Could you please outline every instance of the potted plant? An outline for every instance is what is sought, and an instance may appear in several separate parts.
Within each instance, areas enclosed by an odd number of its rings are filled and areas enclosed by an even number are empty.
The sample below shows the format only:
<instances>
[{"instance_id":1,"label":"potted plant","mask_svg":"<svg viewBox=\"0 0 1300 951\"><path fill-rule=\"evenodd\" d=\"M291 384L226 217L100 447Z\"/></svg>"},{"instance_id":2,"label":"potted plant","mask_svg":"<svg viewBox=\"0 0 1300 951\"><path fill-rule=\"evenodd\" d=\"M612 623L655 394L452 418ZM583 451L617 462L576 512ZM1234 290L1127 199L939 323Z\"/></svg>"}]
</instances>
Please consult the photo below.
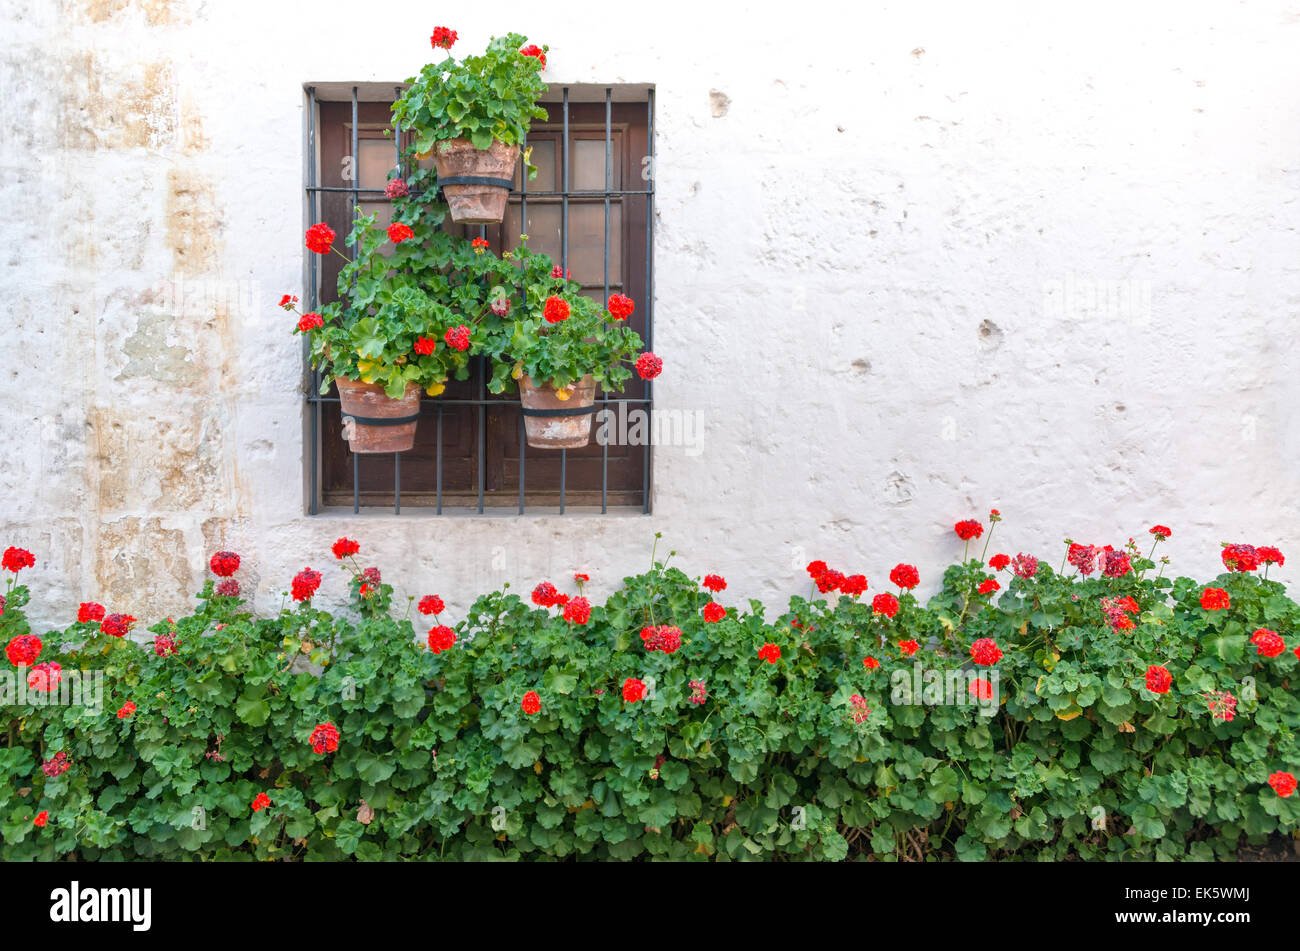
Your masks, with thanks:
<instances>
[{"instance_id":1,"label":"potted plant","mask_svg":"<svg viewBox=\"0 0 1300 951\"><path fill-rule=\"evenodd\" d=\"M531 252L525 245L498 258L483 254L483 283L493 285L488 291L490 317L483 322L481 351L496 361L487 389L500 394L516 383L520 393L527 443L535 448L558 449L581 448L589 443L597 384L607 391L620 392L634 370L644 379L653 379L662 371L662 361L650 352L641 353L642 339L626 322L635 304L622 294L612 295L605 309L581 293L580 286L568 279L547 255ZM510 294L520 295L516 303Z\"/></svg>"},{"instance_id":2,"label":"potted plant","mask_svg":"<svg viewBox=\"0 0 1300 951\"><path fill-rule=\"evenodd\" d=\"M459 224L497 223L502 220L519 153L532 119L546 119L548 113L536 103L547 87L539 75L546 63L546 48L527 44L527 37L513 33L491 39L484 54L457 60L449 53L457 38L455 31L439 26L430 39L435 49L447 50L446 59L426 65L392 106L393 121L414 135L412 150L420 159L432 155L439 181L453 221ZM526 172L531 178L537 171L525 158Z\"/></svg>"},{"instance_id":3,"label":"potted plant","mask_svg":"<svg viewBox=\"0 0 1300 951\"><path fill-rule=\"evenodd\" d=\"M419 214L418 205L395 202L395 221L385 229L375 226L375 215L358 215L345 242L355 250L350 260L333 246L335 234L325 223L307 229L307 248L318 254L336 253L347 261L338 278L340 300L323 306L319 313L299 313L296 298L285 295L280 306L299 315L295 332L309 336L312 365L322 370L321 394L327 393L331 382L337 384L347 437L354 453L382 453L408 450L413 446L421 392L437 397L450 377L468 379L470 356L476 353L475 328L489 306L470 265L477 256L471 243L435 229L443 216L439 207L429 214Z\"/></svg>"}]
</instances>

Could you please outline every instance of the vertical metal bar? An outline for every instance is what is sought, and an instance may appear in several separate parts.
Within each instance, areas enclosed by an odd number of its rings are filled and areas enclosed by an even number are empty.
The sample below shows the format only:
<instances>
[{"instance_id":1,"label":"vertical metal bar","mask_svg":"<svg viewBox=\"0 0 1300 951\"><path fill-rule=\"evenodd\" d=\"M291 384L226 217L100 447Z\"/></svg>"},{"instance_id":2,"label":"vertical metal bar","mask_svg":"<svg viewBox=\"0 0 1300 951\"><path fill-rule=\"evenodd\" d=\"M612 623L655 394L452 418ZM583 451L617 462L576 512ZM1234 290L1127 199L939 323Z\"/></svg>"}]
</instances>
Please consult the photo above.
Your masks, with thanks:
<instances>
[{"instance_id":1,"label":"vertical metal bar","mask_svg":"<svg viewBox=\"0 0 1300 951\"><path fill-rule=\"evenodd\" d=\"M359 514L359 455L353 452L353 485L354 507L354 514Z\"/></svg>"},{"instance_id":2,"label":"vertical metal bar","mask_svg":"<svg viewBox=\"0 0 1300 951\"><path fill-rule=\"evenodd\" d=\"M520 515L525 514L525 453L526 449L525 430L525 421L521 412L519 419L520 440L519 451L519 497L518 510ZM523 235L528 233L527 216L527 194L528 172L526 164L521 167L521 187L520 191L521 205L520 231ZM521 283L520 294L521 305L526 299L526 289ZM527 149L527 133L520 147Z\"/></svg>"},{"instance_id":3,"label":"vertical metal bar","mask_svg":"<svg viewBox=\"0 0 1300 951\"><path fill-rule=\"evenodd\" d=\"M443 402L437 401L436 452L436 492L437 496L436 509L438 515L442 515L443 509L442 499L443 471L442 459L443 437Z\"/></svg>"},{"instance_id":4,"label":"vertical metal bar","mask_svg":"<svg viewBox=\"0 0 1300 951\"><path fill-rule=\"evenodd\" d=\"M351 168L351 190L350 194L353 220L355 219L359 206L359 173L358 140L359 109L358 102L358 87L354 86L352 90ZM356 260L360 251L359 247L354 247L351 259Z\"/></svg>"},{"instance_id":5,"label":"vertical metal bar","mask_svg":"<svg viewBox=\"0 0 1300 951\"><path fill-rule=\"evenodd\" d=\"M648 350L653 350L653 315L654 293L652 282L654 199L655 182L654 101L654 89L647 89L647 148L649 160L648 166L650 174L646 184L646 280L645 285L646 341ZM650 514L650 458L653 448L647 439L643 461L643 514ZM645 381L645 408L649 419L653 414L653 391L651 381Z\"/></svg>"},{"instance_id":6,"label":"vertical metal bar","mask_svg":"<svg viewBox=\"0 0 1300 951\"><path fill-rule=\"evenodd\" d=\"M400 471L401 465L401 452L394 452L395 471L394 478L394 513L399 516L401 509L400 496L401 489L400 485L401 475Z\"/></svg>"},{"instance_id":7,"label":"vertical metal bar","mask_svg":"<svg viewBox=\"0 0 1300 951\"><path fill-rule=\"evenodd\" d=\"M395 169L399 178L405 178L402 167L401 129L400 124L395 118L393 121L393 138L395 149ZM395 91L395 99L400 98L401 92L401 87L394 87Z\"/></svg>"},{"instance_id":8,"label":"vertical metal bar","mask_svg":"<svg viewBox=\"0 0 1300 951\"><path fill-rule=\"evenodd\" d=\"M612 107L612 89L607 86L605 96L605 167L603 281L604 301L608 303L610 291L610 190L612 186L612 146L611 129ZM601 511L604 515L608 509L607 489L608 485L608 438L604 438L602 443L601 490ZM602 412L608 414L608 394L605 392L602 402Z\"/></svg>"},{"instance_id":9,"label":"vertical metal bar","mask_svg":"<svg viewBox=\"0 0 1300 951\"><path fill-rule=\"evenodd\" d=\"M565 86L562 95L563 132L562 149L562 259L561 266L567 278L568 273L569 243L569 195L570 187L569 130L570 124L569 87ZM567 461L567 450L561 449L560 502L559 515L565 514Z\"/></svg>"},{"instance_id":10,"label":"vertical metal bar","mask_svg":"<svg viewBox=\"0 0 1300 951\"><path fill-rule=\"evenodd\" d=\"M484 500L486 457L486 357L480 357L478 361L479 368L478 373L479 380L478 393L478 482L477 488L478 500L478 514L484 514Z\"/></svg>"},{"instance_id":11,"label":"vertical metal bar","mask_svg":"<svg viewBox=\"0 0 1300 951\"><path fill-rule=\"evenodd\" d=\"M401 493L401 452L394 452L394 515L400 515L401 507L400 497ZM402 177L401 160L401 130L400 123L394 118L393 123L393 137L395 153L395 169L399 177ZM400 87L395 87L395 97L400 97ZM356 167L354 159L354 168Z\"/></svg>"},{"instance_id":12,"label":"vertical metal bar","mask_svg":"<svg viewBox=\"0 0 1300 951\"><path fill-rule=\"evenodd\" d=\"M318 201L316 163L316 104L315 87L309 87L308 138L308 224L314 224ZM315 515L318 511L318 487L320 404L312 400L308 406L310 437L310 486L309 515ZM308 312L318 311L317 294L318 275L317 268L317 255L309 252L309 287L306 295L308 302ZM310 386L309 399L319 395L319 373L313 368L310 372ZM310 359L309 341L303 340L305 358Z\"/></svg>"}]
</instances>

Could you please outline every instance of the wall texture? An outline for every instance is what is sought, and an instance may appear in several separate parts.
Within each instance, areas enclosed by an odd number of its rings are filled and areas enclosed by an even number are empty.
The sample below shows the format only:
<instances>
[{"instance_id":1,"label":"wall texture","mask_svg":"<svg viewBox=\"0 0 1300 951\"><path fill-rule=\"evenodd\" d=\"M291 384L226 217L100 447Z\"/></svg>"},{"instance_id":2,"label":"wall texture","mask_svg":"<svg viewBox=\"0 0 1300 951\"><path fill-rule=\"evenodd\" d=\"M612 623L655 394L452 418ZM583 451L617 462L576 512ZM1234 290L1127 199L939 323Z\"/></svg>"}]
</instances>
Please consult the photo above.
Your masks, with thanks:
<instances>
[{"instance_id":1,"label":"wall texture","mask_svg":"<svg viewBox=\"0 0 1300 951\"><path fill-rule=\"evenodd\" d=\"M1116 545L1157 521L1170 525L1176 572L1213 574L1220 540L1279 544L1298 563L1300 353L1293 344L1300 290L1300 14L1294 3L824 4L819 11L726 12L705 4L501 3L437 15L427 3L10 0L5 5L0 186L6 223L0 286L5 315L0 364L0 543L32 548L38 619L63 626L83 598L150 620L183 608L218 546L242 552L244 587L270 608L302 565L329 568L328 543L346 532L404 593L442 592L457 617L473 593L504 581L523 587L586 569L599 595L647 564L655 531L689 571L725 573L736 600L807 590L802 565L817 556L882 588L895 561L918 563L925 588L960 550L950 524L996 506L1006 515L993 550L1035 552L1057 562L1062 538ZM472 48L509 29L550 45L550 81L657 85L656 350L668 365L655 390L661 406L705 410L705 450L658 449L653 517L437 518L419 513L304 517L300 349L275 301L302 282L303 82L401 81L428 59L433 14ZM343 578L327 573L326 596L342 595Z\"/></svg>"}]
</instances>

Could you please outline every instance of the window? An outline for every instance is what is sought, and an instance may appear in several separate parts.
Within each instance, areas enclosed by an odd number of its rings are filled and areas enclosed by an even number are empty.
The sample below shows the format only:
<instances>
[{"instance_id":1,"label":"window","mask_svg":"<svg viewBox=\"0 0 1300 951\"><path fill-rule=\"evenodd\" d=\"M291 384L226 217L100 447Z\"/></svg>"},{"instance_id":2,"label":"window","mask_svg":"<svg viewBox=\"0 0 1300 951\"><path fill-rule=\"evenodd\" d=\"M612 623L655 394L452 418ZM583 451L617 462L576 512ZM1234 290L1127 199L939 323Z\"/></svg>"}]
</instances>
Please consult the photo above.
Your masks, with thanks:
<instances>
[{"instance_id":1,"label":"window","mask_svg":"<svg viewBox=\"0 0 1300 951\"><path fill-rule=\"evenodd\" d=\"M401 454L355 455L343 438L336 389L320 395L318 374L307 371L307 507L311 514L340 507L430 507L439 514L649 513L650 507L650 446L603 444L595 437L603 415L651 408L652 384L634 376L621 394L598 391L592 443L580 450L537 450L525 445L517 394L491 395L485 387L493 369L477 357L470 380L450 382L441 397L422 399L415 448ZM527 143L539 175L524 183L519 170L501 226L447 226L467 237L485 236L496 253L518 246L520 233L529 235L529 245L565 266L587 294L603 303L612 292L628 294L637 304L630 323L652 348L653 139L653 91L643 86L607 87L552 87L544 104L550 116L530 129ZM388 174L401 158L391 132L390 104L401 88L371 84L364 87L308 87L306 214L310 222L325 221L342 236L349 232L355 208L378 213L382 224L391 212L383 191ZM338 257L306 254L310 309L337 298Z\"/></svg>"}]
</instances>

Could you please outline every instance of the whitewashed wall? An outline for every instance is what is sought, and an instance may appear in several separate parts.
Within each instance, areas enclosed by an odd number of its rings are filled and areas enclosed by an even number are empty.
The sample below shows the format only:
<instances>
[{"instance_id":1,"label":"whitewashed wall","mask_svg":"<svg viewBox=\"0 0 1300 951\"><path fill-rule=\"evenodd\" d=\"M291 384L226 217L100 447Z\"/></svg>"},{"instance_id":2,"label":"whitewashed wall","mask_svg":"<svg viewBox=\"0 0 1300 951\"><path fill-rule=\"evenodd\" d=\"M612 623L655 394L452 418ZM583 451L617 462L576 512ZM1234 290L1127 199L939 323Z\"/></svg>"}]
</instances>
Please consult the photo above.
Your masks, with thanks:
<instances>
[{"instance_id":1,"label":"whitewashed wall","mask_svg":"<svg viewBox=\"0 0 1300 951\"><path fill-rule=\"evenodd\" d=\"M599 596L648 563L656 530L688 570L725 573L731 602L807 590L802 565L817 556L882 586L896 560L918 563L927 588L959 550L952 521L1002 509L995 550L1036 552L1057 562L1063 537L1116 545L1158 520L1171 526L1176 571L1214 573L1220 540L1278 544L1300 564L1297 310L1300 286L1300 9L1293 3L857 4L712 10L713 4L500 3L453 6L422 3L8 0L0 71L3 346L0 350L0 543L32 548L38 619L61 626L90 597L147 619L182 610L216 547L240 550L259 607L274 607L296 569L330 567L329 542L346 532L404 593L441 592L458 613L473 593L507 580L519 588L587 569ZM661 406L706 410L707 446L698 456L665 446L656 454L654 516L451 519L417 513L305 518L299 346L275 300L302 285L302 86L305 81L401 81L428 59L430 27L447 24L470 49L509 29L550 45L549 81L657 85L656 349L668 366L655 390ZM1090 304L1090 292L1123 289L1117 307ZM325 595L341 595L343 578L328 573Z\"/></svg>"}]
</instances>

